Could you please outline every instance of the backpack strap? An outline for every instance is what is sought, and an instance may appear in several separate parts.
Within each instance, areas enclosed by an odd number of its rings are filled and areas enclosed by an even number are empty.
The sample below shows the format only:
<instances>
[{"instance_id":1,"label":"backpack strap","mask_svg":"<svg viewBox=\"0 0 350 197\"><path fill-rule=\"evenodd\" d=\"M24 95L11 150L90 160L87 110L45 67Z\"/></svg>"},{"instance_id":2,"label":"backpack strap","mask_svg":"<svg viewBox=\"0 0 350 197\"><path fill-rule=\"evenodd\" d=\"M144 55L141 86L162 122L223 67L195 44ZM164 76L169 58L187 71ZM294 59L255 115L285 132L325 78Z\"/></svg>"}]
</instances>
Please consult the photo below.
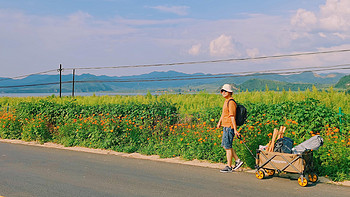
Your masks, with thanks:
<instances>
[{"instance_id":1,"label":"backpack strap","mask_svg":"<svg viewBox=\"0 0 350 197\"><path fill-rule=\"evenodd\" d=\"M229 107L229 103L230 101L234 101L236 104L237 106L237 102L232 98L233 99L229 99L229 101L227 103L227 107Z\"/></svg>"},{"instance_id":2,"label":"backpack strap","mask_svg":"<svg viewBox=\"0 0 350 197\"><path fill-rule=\"evenodd\" d=\"M233 99L229 99L229 101L227 103L227 108L229 112L229 103L230 101L234 101L236 104L237 107L237 102L232 98Z\"/></svg>"}]
</instances>

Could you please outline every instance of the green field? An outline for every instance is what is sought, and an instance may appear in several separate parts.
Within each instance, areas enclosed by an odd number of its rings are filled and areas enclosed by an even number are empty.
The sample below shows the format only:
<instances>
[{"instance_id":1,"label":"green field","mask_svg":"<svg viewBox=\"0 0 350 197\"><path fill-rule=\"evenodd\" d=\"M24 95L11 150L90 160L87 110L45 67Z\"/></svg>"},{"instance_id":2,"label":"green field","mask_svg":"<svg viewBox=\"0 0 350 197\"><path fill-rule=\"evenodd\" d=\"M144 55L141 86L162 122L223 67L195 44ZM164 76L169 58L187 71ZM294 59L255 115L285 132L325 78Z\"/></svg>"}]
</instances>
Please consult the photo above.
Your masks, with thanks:
<instances>
[{"instance_id":1,"label":"green field","mask_svg":"<svg viewBox=\"0 0 350 197\"><path fill-rule=\"evenodd\" d=\"M0 98L1 111L0 116L0 138L21 139L27 141L37 141L42 143L50 141L62 144L66 146L80 146L109 149L126 152L139 152L145 154L156 154L162 157L181 157L189 160L196 159L207 160L213 162L225 162L225 152L221 146L221 129L215 128L221 112L221 108L224 100L219 94L209 94L204 92L197 94L167 94L154 96L150 94L143 96L112 96L68 97L61 98L55 97ZM337 92L331 89L324 91L317 91L316 87L312 90L294 92L290 91L241 92L234 95L235 100L247 107L249 115L247 123L239 128L247 145L253 150L257 149L259 145L266 145L270 139L274 128L287 127L285 136L293 139L296 145L315 135L321 135L324 139L324 145L314 153L315 166L318 174L322 176L327 176L337 181L350 179L349 171L350 155L350 126L349 117L350 96L342 92ZM253 168L255 161L243 145L241 140L235 139L234 146L240 158L244 160L247 166ZM339 116L339 106L343 114Z\"/></svg>"}]
</instances>

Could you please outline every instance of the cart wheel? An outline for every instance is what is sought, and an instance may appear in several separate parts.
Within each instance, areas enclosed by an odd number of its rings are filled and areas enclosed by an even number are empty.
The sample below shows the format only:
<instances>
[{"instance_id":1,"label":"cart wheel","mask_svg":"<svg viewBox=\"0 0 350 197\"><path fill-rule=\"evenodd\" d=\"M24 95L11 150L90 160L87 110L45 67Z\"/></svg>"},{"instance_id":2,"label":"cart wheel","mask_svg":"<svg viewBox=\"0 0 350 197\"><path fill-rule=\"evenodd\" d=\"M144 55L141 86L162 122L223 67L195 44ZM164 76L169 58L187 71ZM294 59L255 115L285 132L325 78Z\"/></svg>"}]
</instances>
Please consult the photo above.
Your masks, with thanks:
<instances>
[{"instance_id":1,"label":"cart wheel","mask_svg":"<svg viewBox=\"0 0 350 197\"><path fill-rule=\"evenodd\" d=\"M263 170L257 170L259 171L255 171L257 172L255 173L257 178L259 179L263 179L265 176L265 174Z\"/></svg>"},{"instance_id":2,"label":"cart wheel","mask_svg":"<svg viewBox=\"0 0 350 197\"><path fill-rule=\"evenodd\" d=\"M307 186L308 182L305 176L303 179L303 180L302 182L302 177L299 177L298 180L298 184L303 187Z\"/></svg>"},{"instance_id":3,"label":"cart wheel","mask_svg":"<svg viewBox=\"0 0 350 197\"><path fill-rule=\"evenodd\" d=\"M317 174L312 172L313 173L308 174L308 177L309 181L315 183L313 182L317 182L318 178L318 175Z\"/></svg>"},{"instance_id":4,"label":"cart wheel","mask_svg":"<svg viewBox=\"0 0 350 197\"><path fill-rule=\"evenodd\" d=\"M275 174L275 170L266 170L268 169L265 170L267 175L272 176Z\"/></svg>"}]
</instances>

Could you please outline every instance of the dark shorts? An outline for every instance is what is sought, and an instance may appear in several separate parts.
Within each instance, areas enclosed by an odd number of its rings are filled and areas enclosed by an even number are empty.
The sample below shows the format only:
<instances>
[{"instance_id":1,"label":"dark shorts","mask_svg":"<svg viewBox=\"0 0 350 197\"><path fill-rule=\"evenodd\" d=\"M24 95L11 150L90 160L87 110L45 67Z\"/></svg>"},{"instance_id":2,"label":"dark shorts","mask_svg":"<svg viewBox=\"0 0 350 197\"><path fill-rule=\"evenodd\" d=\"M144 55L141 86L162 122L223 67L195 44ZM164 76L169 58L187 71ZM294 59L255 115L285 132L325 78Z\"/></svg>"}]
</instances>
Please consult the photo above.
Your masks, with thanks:
<instances>
[{"instance_id":1,"label":"dark shorts","mask_svg":"<svg viewBox=\"0 0 350 197\"><path fill-rule=\"evenodd\" d=\"M234 136L234 130L232 128L228 127L223 127L223 131L222 140L221 146L225 148L225 149L229 149L232 148L232 144Z\"/></svg>"}]
</instances>

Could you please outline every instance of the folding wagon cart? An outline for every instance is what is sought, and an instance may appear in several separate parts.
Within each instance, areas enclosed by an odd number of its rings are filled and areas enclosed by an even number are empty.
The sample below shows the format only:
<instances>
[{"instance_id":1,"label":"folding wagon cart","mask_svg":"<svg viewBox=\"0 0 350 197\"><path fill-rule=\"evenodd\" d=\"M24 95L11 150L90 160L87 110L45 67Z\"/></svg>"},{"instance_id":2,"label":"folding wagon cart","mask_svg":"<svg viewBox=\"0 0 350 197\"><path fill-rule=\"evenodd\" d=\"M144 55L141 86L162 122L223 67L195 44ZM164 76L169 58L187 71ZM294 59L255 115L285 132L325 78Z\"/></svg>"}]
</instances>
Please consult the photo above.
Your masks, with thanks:
<instances>
[{"instance_id":1,"label":"folding wagon cart","mask_svg":"<svg viewBox=\"0 0 350 197\"><path fill-rule=\"evenodd\" d=\"M298 179L298 184L304 187L308 185L308 182L316 182L318 179L318 175L314 172L313 167L313 153L311 150L307 150L302 153L298 154L292 154L276 152L270 152L261 150L257 150L256 165L256 176L258 179L262 179L266 176L273 176L277 172L279 173L283 171L290 173L296 173L300 175Z\"/></svg>"}]
</instances>

